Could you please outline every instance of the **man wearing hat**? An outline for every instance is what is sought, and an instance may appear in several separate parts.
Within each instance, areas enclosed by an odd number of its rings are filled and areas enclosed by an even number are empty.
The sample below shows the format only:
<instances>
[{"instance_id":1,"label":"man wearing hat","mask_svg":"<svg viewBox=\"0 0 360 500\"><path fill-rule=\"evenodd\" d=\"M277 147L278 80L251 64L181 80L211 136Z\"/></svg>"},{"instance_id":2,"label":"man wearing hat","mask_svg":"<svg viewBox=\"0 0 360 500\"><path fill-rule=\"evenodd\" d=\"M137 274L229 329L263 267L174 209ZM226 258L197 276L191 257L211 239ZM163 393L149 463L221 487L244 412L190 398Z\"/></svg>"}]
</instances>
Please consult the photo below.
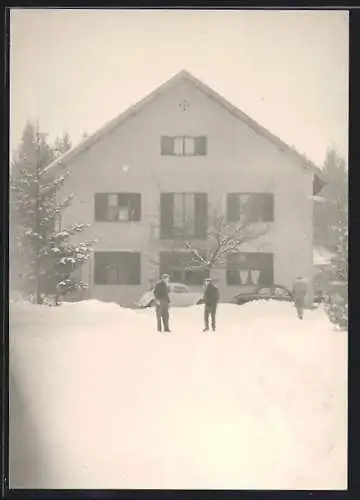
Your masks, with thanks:
<instances>
[{"instance_id":1,"label":"man wearing hat","mask_svg":"<svg viewBox=\"0 0 360 500\"><path fill-rule=\"evenodd\" d=\"M163 274L160 279L157 283L154 288L154 294L156 307L157 329L160 333L162 330L162 325L165 332L170 332L169 325L169 304L170 302L168 288L169 280L170 278L168 274Z\"/></svg>"},{"instance_id":2,"label":"man wearing hat","mask_svg":"<svg viewBox=\"0 0 360 500\"><path fill-rule=\"evenodd\" d=\"M220 297L218 288L213 283L211 278L207 278L204 282L205 287L204 294L204 320L205 326L203 331L209 331L209 316L211 317L211 321L212 331L215 331L216 327L216 316L217 306Z\"/></svg>"}]
</instances>

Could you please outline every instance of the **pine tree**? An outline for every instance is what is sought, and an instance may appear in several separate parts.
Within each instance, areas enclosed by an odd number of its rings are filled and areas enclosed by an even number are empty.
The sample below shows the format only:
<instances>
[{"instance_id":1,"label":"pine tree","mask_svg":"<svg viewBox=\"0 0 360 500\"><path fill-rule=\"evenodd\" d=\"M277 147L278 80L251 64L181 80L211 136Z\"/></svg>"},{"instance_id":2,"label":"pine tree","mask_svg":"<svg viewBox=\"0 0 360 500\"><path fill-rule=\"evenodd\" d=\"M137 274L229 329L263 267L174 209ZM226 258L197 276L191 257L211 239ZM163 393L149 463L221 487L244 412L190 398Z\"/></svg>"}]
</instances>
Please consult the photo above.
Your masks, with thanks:
<instances>
[{"instance_id":1,"label":"pine tree","mask_svg":"<svg viewBox=\"0 0 360 500\"><path fill-rule=\"evenodd\" d=\"M315 241L332 251L334 255L329 267L325 272L324 278L325 284L325 309L331 321L343 328L348 328L348 296L347 292L348 282L348 173L345 160L332 148L328 151L323 170L330 180L329 184L325 187L321 193L325 203L319 204L315 213Z\"/></svg>"},{"instance_id":2,"label":"pine tree","mask_svg":"<svg viewBox=\"0 0 360 500\"><path fill-rule=\"evenodd\" d=\"M336 251L337 241L336 229L338 222L339 215L347 204L348 180L348 173L345 160L340 156L334 148L330 148L327 152L322 169L329 181L325 187L321 190L320 197L320 202L315 201L314 210L314 241L316 245L320 245L331 251Z\"/></svg>"},{"instance_id":3,"label":"pine tree","mask_svg":"<svg viewBox=\"0 0 360 500\"><path fill-rule=\"evenodd\" d=\"M12 238L12 246L19 257L23 267L23 286L29 295L35 298L36 303L42 303L44 296L54 296L57 302L60 295L64 295L73 289L86 286L83 282L78 283L72 276L75 270L79 268L89 257L93 241L88 241L76 244L71 241L72 237L83 231L87 226L83 224L76 224L71 227L62 229L58 227L61 214L70 204L73 196L69 196L59 201L59 192L69 174L68 170L63 169L61 174L56 169L46 170L47 165L58 155L58 147L52 147L47 144L45 134L40 134L38 127L29 123L25 128L22 141L19 147L11 169L11 231L16 236ZM57 140L57 146L64 146L64 140ZM70 145L67 137L65 148Z\"/></svg>"},{"instance_id":4,"label":"pine tree","mask_svg":"<svg viewBox=\"0 0 360 500\"><path fill-rule=\"evenodd\" d=\"M64 134L61 138L57 138L55 141L54 148L55 149L57 154L60 155L65 153L71 149L72 145L70 137L68 133L64 133Z\"/></svg>"}]
</instances>

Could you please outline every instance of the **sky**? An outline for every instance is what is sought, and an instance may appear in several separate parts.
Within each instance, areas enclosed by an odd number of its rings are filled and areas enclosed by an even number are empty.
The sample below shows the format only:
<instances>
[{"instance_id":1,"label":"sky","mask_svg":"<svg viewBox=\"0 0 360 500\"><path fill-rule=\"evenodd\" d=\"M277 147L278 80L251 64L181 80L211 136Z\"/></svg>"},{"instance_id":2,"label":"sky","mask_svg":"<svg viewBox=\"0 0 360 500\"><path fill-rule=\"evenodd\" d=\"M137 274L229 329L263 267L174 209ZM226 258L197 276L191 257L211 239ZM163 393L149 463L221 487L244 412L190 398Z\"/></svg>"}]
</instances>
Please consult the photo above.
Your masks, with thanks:
<instances>
[{"instance_id":1,"label":"sky","mask_svg":"<svg viewBox=\"0 0 360 500\"><path fill-rule=\"evenodd\" d=\"M49 141L68 131L75 145L85 132L91 134L181 70L186 69L256 121L319 165L323 162L327 149L334 146L346 159L348 155L348 101L349 21L347 11L217 10L147 10L11 9L10 66L10 153L18 145L27 120L39 120L41 131L49 133Z\"/></svg>"}]
</instances>

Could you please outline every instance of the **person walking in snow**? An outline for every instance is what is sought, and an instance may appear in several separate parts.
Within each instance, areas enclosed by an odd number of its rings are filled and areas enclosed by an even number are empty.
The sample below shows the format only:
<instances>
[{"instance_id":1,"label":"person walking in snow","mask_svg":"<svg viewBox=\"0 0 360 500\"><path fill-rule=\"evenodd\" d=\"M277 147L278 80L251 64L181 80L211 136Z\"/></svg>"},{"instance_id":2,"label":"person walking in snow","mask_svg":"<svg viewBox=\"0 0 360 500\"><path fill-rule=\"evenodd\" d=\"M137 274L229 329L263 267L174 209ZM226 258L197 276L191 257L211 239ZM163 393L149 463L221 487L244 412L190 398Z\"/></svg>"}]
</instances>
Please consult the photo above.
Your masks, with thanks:
<instances>
[{"instance_id":1,"label":"person walking in snow","mask_svg":"<svg viewBox=\"0 0 360 500\"><path fill-rule=\"evenodd\" d=\"M209 331L209 317L211 317L211 321L212 331L215 331L216 327L216 314L218 302L220 297L218 288L214 285L211 278L207 278L204 283L205 287L203 299L204 301L204 323L205 325L203 331Z\"/></svg>"},{"instance_id":2,"label":"person walking in snow","mask_svg":"<svg viewBox=\"0 0 360 500\"><path fill-rule=\"evenodd\" d=\"M156 309L157 326L157 330L161 333L163 327L165 332L170 332L169 325L169 307L170 301L168 289L169 275L165 274L161 276L161 278L156 284L154 288L154 293Z\"/></svg>"},{"instance_id":3,"label":"person walking in snow","mask_svg":"<svg viewBox=\"0 0 360 500\"><path fill-rule=\"evenodd\" d=\"M294 303L297 313L298 318L302 320L304 312L305 300L307 294L308 288L306 282L300 275L296 280L293 286L292 292Z\"/></svg>"}]
</instances>

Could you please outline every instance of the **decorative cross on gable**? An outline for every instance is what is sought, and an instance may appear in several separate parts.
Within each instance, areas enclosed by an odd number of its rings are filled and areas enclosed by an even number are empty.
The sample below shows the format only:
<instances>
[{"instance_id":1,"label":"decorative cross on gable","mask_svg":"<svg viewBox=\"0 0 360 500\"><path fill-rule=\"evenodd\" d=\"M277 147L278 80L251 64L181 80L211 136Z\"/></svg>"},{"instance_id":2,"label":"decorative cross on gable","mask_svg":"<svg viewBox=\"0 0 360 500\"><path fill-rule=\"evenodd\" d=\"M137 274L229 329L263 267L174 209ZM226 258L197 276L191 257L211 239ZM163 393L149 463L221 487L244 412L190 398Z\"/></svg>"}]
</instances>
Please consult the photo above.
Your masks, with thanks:
<instances>
[{"instance_id":1,"label":"decorative cross on gable","mask_svg":"<svg viewBox=\"0 0 360 500\"><path fill-rule=\"evenodd\" d=\"M186 111L190 108L190 104L187 100L183 100L179 105L180 109L185 112Z\"/></svg>"}]
</instances>

